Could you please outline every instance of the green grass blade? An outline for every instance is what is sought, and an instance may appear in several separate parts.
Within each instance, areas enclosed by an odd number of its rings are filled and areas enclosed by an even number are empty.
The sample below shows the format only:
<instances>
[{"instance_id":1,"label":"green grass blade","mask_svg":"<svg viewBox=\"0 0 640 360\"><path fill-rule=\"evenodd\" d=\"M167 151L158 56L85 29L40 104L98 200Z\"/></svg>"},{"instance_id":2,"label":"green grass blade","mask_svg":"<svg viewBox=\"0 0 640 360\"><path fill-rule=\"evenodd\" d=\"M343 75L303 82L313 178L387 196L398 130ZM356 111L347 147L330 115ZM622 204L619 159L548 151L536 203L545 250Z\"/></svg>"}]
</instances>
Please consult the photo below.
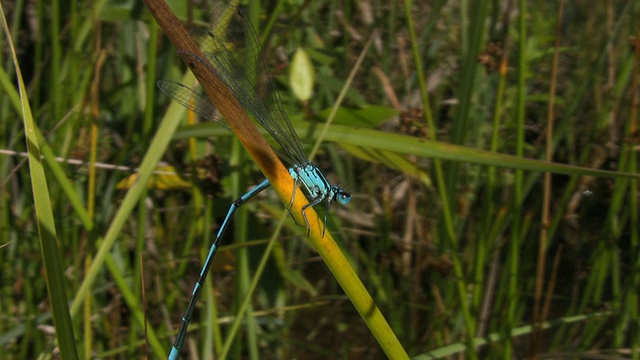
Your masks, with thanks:
<instances>
[{"instance_id":1,"label":"green grass blade","mask_svg":"<svg viewBox=\"0 0 640 360\"><path fill-rule=\"evenodd\" d=\"M58 346L62 359L77 359L78 357L65 288L62 263L59 254L55 224L50 197L34 122L19 64L8 25L7 25L3 6L0 3L0 15L5 33L7 37L12 54L12 59L15 67L19 90L22 115L25 131L29 156L29 165L35 212L37 220L41 254L44 263L47 288L55 327Z\"/></svg>"},{"instance_id":2,"label":"green grass blade","mask_svg":"<svg viewBox=\"0 0 640 360\"><path fill-rule=\"evenodd\" d=\"M429 158L471 163L506 168L570 175L594 176L612 178L640 178L638 174L614 171L608 171L531 159L436 141L429 140L375 130L364 129L338 125L331 125L325 136L325 140L358 146L368 149L372 149L392 151L400 154L413 155ZM226 132L210 122L182 128L176 134L175 139L183 139L191 136L202 137ZM312 137L318 136L319 130L311 129L311 125L297 121L294 126L299 134L305 134Z\"/></svg>"}]
</instances>

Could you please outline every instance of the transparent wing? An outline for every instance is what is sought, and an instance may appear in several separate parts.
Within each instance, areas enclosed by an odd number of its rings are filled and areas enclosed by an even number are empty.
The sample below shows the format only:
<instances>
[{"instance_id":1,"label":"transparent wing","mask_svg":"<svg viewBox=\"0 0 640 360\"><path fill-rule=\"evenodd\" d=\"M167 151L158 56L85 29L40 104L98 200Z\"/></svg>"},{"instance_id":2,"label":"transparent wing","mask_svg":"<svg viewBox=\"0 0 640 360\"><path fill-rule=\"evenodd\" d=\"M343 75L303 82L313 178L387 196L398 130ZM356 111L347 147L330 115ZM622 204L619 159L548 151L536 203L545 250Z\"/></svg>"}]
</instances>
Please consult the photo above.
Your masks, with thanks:
<instances>
[{"instance_id":1,"label":"transparent wing","mask_svg":"<svg viewBox=\"0 0 640 360\"><path fill-rule=\"evenodd\" d=\"M196 34L196 39L210 67L227 85L246 111L259 123L265 128L279 145L278 153L282 159L292 165L296 164L301 165L309 162L299 139L284 110L272 76L261 53L260 43L254 30L242 9L227 5L219 5L213 12L211 25L208 31ZM174 96L175 100L181 101Z\"/></svg>"},{"instance_id":2,"label":"transparent wing","mask_svg":"<svg viewBox=\"0 0 640 360\"><path fill-rule=\"evenodd\" d=\"M209 98L182 84L174 81L161 80L157 82L158 88L165 94L169 96L180 104L198 114L204 119L216 122L231 131L230 127L223 119ZM282 152L280 149L274 148L279 157L286 159L288 155Z\"/></svg>"},{"instance_id":3,"label":"transparent wing","mask_svg":"<svg viewBox=\"0 0 640 360\"><path fill-rule=\"evenodd\" d=\"M215 121L228 128L230 127L223 121L212 102L206 97L198 93L194 90L180 83L166 80L161 80L157 82L158 88L165 94L172 98L178 103L200 115L203 118L208 120Z\"/></svg>"}]
</instances>

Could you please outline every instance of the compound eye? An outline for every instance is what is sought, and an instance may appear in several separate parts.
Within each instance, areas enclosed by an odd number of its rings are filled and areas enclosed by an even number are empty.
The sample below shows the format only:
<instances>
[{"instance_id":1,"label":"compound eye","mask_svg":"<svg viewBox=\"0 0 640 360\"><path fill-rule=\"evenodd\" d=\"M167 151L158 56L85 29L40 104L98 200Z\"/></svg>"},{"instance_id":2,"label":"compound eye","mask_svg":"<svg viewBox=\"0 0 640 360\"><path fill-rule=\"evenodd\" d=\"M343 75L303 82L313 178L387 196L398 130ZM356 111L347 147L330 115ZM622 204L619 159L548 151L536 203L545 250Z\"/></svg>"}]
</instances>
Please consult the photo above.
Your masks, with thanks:
<instances>
[{"instance_id":1,"label":"compound eye","mask_svg":"<svg viewBox=\"0 0 640 360\"><path fill-rule=\"evenodd\" d=\"M350 194L346 192L341 190L336 195L336 200L339 204L343 205L347 205L350 202L351 198Z\"/></svg>"}]
</instances>

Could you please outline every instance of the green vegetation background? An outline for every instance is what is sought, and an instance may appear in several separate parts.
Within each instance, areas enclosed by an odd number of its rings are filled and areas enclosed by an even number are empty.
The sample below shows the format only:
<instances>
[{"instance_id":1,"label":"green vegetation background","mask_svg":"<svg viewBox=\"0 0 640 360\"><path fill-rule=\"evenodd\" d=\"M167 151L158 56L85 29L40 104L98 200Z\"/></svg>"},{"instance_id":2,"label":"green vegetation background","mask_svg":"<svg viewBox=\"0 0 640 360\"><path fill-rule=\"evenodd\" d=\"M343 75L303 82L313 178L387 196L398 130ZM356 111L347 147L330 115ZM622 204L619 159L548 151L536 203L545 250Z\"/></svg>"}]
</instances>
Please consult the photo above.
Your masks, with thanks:
<instances>
[{"instance_id":1,"label":"green vegetation background","mask_svg":"<svg viewBox=\"0 0 640 360\"><path fill-rule=\"evenodd\" d=\"M352 193L353 201L346 208L333 207L328 225L407 352L417 358L490 358L601 355L640 358L640 254L638 222L637 102L640 23L638 2L451 1L381 2L296 2L246 3L265 45L264 54L279 85L284 105L309 152L318 138L323 141L313 161ZM0 133L0 358L155 358L166 357L212 237L232 200L263 179L230 133L210 122L192 125L188 114L155 89L157 79L189 80L188 72L141 2L42 2L6 1L2 4L27 92L20 93L6 30L0 36ZM277 221L286 210L268 190L240 211L219 255L189 333L185 354L210 359L229 341L232 358L381 358L382 349L312 248L305 241L305 230L288 220L262 273L255 270ZM213 3L169 2L189 27L206 26ZM139 173L155 171L143 192L127 193ZM54 312L70 314L72 331L51 317ZM310 58L310 65L291 61L299 48ZM247 295L252 300L249 309L238 317L237 308ZM314 87L309 100L291 82ZM246 294L251 279L260 278L256 292ZM155 147L154 136L169 145L166 152ZM177 120L183 124L177 131L168 130ZM320 131L329 118L332 122L326 132Z\"/></svg>"}]
</instances>

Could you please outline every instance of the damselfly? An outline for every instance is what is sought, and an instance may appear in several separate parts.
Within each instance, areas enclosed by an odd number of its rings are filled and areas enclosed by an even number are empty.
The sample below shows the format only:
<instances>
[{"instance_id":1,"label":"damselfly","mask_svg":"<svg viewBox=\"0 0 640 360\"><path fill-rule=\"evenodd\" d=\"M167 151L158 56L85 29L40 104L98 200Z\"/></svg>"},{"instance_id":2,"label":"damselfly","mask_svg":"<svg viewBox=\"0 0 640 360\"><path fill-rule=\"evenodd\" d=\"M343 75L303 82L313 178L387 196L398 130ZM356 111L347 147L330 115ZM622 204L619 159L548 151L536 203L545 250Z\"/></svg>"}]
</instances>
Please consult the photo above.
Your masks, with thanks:
<instances>
[{"instance_id":1,"label":"damselfly","mask_svg":"<svg viewBox=\"0 0 640 360\"><path fill-rule=\"evenodd\" d=\"M258 39L255 31L241 8L223 5L214 9L212 22L208 31L196 35L202 52L206 58L200 60L225 83L249 115L265 128L279 146L276 150L281 159L289 166L289 172L293 179L295 186L301 185L309 203L302 208L302 213L308 233L309 225L305 210L318 204L325 202L324 225L325 230L329 207L334 200L343 206L350 202L350 195L339 187L330 183L321 170L311 163L305 154L303 147L285 111L271 75L262 56ZM178 359L193 312L223 235L236 211L240 206L270 185L269 180L265 180L232 203L218 231L193 290L188 306L182 319L182 324L168 359ZM161 91L170 96L179 103L197 113L204 118L223 123L210 100L184 85L168 81L159 81L158 85ZM292 198L288 208L294 203Z\"/></svg>"}]
</instances>

